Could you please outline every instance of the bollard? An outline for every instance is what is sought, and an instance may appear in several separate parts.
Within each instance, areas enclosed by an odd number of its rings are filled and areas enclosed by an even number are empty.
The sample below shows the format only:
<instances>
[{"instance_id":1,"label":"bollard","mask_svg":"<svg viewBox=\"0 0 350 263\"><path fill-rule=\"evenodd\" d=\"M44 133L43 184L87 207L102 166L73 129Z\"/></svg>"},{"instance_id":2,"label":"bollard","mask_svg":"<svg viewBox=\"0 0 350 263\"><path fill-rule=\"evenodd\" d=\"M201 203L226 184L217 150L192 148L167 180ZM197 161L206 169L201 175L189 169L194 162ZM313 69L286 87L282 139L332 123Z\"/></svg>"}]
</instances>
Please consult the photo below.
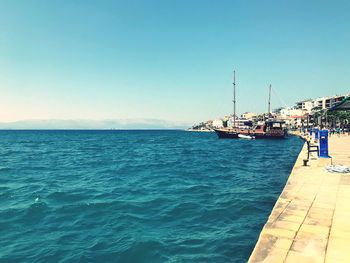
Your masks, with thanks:
<instances>
[{"instance_id":1,"label":"bollard","mask_svg":"<svg viewBox=\"0 0 350 263\"><path fill-rule=\"evenodd\" d=\"M319 131L318 128L315 128L315 140L318 140L319 136L317 135L319 135Z\"/></svg>"},{"instance_id":2,"label":"bollard","mask_svg":"<svg viewBox=\"0 0 350 263\"><path fill-rule=\"evenodd\" d=\"M320 153L319 157L322 158L330 158L328 154L328 130L320 130L320 141L319 139L320 145Z\"/></svg>"}]
</instances>

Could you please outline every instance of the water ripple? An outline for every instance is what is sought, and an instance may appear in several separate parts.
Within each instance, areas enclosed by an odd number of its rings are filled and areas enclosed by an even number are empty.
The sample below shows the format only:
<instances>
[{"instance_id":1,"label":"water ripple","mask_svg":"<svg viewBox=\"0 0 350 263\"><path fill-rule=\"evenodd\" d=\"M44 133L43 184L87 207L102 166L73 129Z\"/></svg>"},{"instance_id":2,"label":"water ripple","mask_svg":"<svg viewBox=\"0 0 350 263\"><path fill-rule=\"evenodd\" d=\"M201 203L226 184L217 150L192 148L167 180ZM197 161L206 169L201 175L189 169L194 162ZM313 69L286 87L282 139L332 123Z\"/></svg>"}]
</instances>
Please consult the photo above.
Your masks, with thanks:
<instances>
[{"instance_id":1,"label":"water ripple","mask_svg":"<svg viewBox=\"0 0 350 263\"><path fill-rule=\"evenodd\" d=\"M243 262L247 260L257 240L259 233L287 179L303 143L300 139L293 137L278 141L260 140L219 140L214 133L189 133L181 131L0 131L0 232L1 262L187 262Z\"/></svg>"}]
</instances>

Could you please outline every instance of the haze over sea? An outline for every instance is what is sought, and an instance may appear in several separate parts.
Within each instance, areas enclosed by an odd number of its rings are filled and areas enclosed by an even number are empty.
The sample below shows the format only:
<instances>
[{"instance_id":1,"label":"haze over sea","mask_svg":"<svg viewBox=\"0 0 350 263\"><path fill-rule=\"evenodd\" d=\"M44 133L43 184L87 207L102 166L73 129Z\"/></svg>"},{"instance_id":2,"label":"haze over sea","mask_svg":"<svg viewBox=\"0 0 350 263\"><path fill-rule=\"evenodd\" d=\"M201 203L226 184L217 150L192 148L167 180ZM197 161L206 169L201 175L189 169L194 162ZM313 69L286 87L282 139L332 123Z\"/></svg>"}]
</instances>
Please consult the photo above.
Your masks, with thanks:
<instances>
[{"instance_id":1,"label":"haze over sea","mask_svg":"<svg viewBox=\"0 0 350 263\"><path fill-rule=\"evenodd\" d=\"M181 131L126 131L118 130L90 131L56 130L6 131L2 130L0 137L0 262L7 262L184 262L246 262L275 202L284 186L303 143L298 137L288 137L284 140L219 140L214 133L193 133Z\"/></svg>"}]
</instances>

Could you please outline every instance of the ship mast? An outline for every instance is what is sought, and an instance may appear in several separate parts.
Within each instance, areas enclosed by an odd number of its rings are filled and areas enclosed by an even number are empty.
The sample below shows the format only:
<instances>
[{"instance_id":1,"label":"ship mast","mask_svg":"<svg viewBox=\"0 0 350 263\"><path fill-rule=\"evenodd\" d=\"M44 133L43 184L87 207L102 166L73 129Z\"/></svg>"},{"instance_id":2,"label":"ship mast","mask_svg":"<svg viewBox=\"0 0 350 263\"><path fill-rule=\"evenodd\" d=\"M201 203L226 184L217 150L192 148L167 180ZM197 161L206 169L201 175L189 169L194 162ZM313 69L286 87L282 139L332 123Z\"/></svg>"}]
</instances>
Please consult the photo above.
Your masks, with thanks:
<instances>
[{"instance_id":1,"label":"ship mast","mask_svg":"<svg viewBox=\"0 0 350 263\"><path fill-rule=\"evenodd\" d=\"M271 85L270 83L269 89L269 93L268 108L268 118L270 118L270 104L271 90Z\"/></svg>"},{"instance_id":2,"label":"ship mast","mask_svg":"<svg viewBox=\"0 0 350 263\"><path fill-rule=\"evenodd\" d=\"M235 102L236 104L235 91L235 71L233 71L233 96L234 94L233 101L233 105L234 103L233 107L234 105L233 110L234 126L232 127L236 127L235 121L236 117L236 113L235 110L236 112L236 107Z\"/></svg>"}]
</instances>

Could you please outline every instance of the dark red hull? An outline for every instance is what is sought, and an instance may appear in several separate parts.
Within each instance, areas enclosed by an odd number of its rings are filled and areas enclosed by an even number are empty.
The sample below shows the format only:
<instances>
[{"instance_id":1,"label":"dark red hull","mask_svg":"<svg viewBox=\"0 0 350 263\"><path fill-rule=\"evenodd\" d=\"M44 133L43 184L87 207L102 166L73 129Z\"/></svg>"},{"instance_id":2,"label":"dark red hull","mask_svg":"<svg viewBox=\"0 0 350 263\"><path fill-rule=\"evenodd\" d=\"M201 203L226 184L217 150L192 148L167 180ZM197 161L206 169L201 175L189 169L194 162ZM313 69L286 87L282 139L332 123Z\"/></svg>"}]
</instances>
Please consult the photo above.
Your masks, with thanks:
<instances>
[{"instance_id":1,"label":"dark red hull","mask_svg":"<svg viewBox=\"0 0 350 263\"><path fill-rule=\"evenodd\" d=\"M214 130L218 136L220 138L231 139L238 138L238 133L233 131L217 129L214 129Z\"/></svg>"},{"instance_id":2,"label":"dark red hull","mask_svg":"<svg viewBox=\"0 0 350 263\"><path fill-rule=\"evenodd\" d=\"M272 130L267 132L263 132L251 130L239 129L214 129L219 138L231 138L229 139L239 138L238 135L239 134L245 135L252 136L257 139L281 139L285 138L285 132L282 130Z\"/></svg>"}]
</instances>

